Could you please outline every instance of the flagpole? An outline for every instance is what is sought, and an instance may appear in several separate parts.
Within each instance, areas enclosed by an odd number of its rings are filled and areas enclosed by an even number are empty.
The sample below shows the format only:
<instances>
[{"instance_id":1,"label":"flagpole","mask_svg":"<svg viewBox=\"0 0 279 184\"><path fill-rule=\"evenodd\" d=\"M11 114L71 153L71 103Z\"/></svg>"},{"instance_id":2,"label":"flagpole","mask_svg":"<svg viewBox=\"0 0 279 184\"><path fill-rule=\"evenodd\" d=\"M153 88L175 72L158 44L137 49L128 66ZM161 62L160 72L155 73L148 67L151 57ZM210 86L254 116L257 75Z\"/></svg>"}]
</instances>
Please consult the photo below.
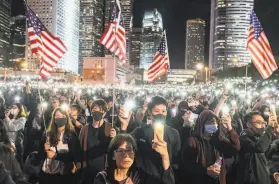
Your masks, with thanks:
<instances>
[{"instance_id":1,"label":"flagpole","mask_svg":"<svg viewBox=\"0 0 279 184\"><path fill-rule=\"evenodd\" d=\"M245 93L247 93L247 84L248 70L248 63L246 66L246 71L245 84Z\"/></svg>"}]
</instances>

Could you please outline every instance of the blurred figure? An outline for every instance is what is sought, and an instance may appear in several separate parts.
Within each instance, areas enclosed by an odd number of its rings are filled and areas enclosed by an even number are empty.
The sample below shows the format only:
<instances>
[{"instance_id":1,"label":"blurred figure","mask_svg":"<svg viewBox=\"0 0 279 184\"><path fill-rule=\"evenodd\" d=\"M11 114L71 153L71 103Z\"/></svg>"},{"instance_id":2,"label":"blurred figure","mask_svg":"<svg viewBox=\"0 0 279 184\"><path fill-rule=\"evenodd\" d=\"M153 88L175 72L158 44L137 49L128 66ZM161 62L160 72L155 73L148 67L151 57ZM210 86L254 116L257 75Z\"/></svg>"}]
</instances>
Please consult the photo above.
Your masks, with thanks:
<instances>
[{"instance_id":1,"label":"blurred figure","mask_svg":"<svg viewBox=\"0 0 279 184\"><path fill-rule=\"evenodd\" d=\"M12 178L10 174L10 172L5 169L5 165L1 162L0 163L0 183L3 184L15 184L15 183Z\"/></svg>"},{"instance_id":2,"label":"blurred figure","mask_svg":"<svg viewBox=\"0 0 279 184\"><path fill-rule=\"evenodd\" d=\"M23 105L19 104L20 103L16 103L12 105L11 109L6 111L5 115L6 117L4 121L4 124L8 133L9 138L11 143L16 149L16 157L22 169L23 169L23 162L24 146L23 141L24 143L24 129L26 122L26 113L24 108Z\"/></svg>"},{"instance_id":3,"label":"blurred figure","mask_svg":"<svg viewBox=\"0 0 279 184\"><path fill-rule=\"evenodd\" d=\"M42 172L40 178L40 184L59 184L63 183L72 184L76 184L77 180L75 175L77 162L80 161L81 150L78 138L75 132L74 127L71 122L70 118L66 111L58 107L53 113L51 121L46 136L43 136L43 138L39 152L39 160L43 161Z\"/></svg>"},{"instance_id":4,"label":"blurred figure","mask_svg":"<svg viewBox=\"0 0 279 184\"><path fill-rule=\"evenodd\" d=\"M72 104L70 108L70 117L73 124L74 125L76 134L79 135L82 128L86 123L85 118L81 116L80 115L80 111L81 109L79 105L77 104Z\"/></svg>"}]
</instances>

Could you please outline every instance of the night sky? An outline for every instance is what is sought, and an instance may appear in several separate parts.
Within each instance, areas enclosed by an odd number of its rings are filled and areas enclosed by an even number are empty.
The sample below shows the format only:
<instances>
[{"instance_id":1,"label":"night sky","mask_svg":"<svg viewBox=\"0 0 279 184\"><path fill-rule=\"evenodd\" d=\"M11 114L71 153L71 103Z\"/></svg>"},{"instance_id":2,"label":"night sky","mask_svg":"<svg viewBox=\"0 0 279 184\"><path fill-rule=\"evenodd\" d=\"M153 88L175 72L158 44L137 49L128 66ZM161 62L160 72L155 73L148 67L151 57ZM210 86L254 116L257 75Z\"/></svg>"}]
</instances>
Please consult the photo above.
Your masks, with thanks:
<instances>
[{"instance_id":1,"label":"night sky","mask_svg":"<svg viewBox=\"0 0 279 184\"><path fill-rule=\"evenodd\" d=\"M143 15L145 10L155 8L157 8L159 12L161 12L163 16L163 22L164 26L167 31L167 36L169 48L170 56L170 60L171 68L184 68L185 58L185 48L186 26L186 22L188 19L201 18L206 21L206 35L205 58L208 62L209 41L210 5L210 0L134 0L134 27L141 25ZM278 9L279 5L279 0L255 0L255 10L261 22L265 32L270 42L274 55L279 56L279 13ZM24 14L23 0L13 0L12 7L12 11L13 15Z\"/></svg>"}]
</instances>

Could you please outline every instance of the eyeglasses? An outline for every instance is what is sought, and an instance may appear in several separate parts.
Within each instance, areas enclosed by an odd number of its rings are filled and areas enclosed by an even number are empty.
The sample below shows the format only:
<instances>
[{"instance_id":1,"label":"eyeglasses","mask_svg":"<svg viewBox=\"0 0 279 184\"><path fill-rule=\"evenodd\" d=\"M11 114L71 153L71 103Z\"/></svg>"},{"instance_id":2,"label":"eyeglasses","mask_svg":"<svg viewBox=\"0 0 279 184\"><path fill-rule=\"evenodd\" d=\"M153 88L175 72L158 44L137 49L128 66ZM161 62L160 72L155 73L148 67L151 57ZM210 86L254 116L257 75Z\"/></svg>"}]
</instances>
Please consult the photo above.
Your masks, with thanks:
<instances>
[{"instance_id":1,"label":"eyeglasses","mask_svg":"<svg viewBox=\"0 0 279 184\"><path fill-rule=\"evenodd\" d=\"M134 149L133 148L129 148L129 149L124 150L126 149L119 149L115 150L115 153L119 154L119 156L124 157L127 153L129 156L133 156L134 154Z\"/></svg>"},{"instance_id":2,"label":"eyeglasses","mask_svg":"<svg viewBox=\"0 0 279 184\"><path fill-rule=\"evenodd\" d=\"M256 121L251 123L256 124L257 124L261 126L266 126L266 123L262 121Z\"/></svg>"}]
</instances>

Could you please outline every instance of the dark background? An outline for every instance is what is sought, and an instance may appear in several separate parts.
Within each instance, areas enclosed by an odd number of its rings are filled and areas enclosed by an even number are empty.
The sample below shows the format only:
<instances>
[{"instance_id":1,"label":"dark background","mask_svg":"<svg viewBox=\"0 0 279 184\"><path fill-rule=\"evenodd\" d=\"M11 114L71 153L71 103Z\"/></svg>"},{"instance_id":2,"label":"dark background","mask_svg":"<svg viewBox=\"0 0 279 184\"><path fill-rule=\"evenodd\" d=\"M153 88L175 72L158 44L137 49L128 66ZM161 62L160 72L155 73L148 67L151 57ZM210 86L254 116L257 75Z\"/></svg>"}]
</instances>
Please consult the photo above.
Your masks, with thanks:
<instances>
[{"instance_id":1,"label":"dark background","mask_svg":"<svg viewBox=\"0 0 279 184\"><path fill-rule=\"evenodd\" d=\"M148 9L157 8L163 16L163 22L164 26L167 31L167 35L170 55L170 60L171 68L184 68L185 58L185 49L186 27L186 23L187 19L201 18L206 21L206 36L205 57L206 63L208 62L209 48L209 41L210 19L210 0L134 0L134 27L141 26L144 11ZM273 52L275 56L279 56L279 0L255 0L255 10L261 22L265 32L270 42ZM13 0L12 5L12 15L24 14L23 0Z\"/></svg>"}]
</instances>

